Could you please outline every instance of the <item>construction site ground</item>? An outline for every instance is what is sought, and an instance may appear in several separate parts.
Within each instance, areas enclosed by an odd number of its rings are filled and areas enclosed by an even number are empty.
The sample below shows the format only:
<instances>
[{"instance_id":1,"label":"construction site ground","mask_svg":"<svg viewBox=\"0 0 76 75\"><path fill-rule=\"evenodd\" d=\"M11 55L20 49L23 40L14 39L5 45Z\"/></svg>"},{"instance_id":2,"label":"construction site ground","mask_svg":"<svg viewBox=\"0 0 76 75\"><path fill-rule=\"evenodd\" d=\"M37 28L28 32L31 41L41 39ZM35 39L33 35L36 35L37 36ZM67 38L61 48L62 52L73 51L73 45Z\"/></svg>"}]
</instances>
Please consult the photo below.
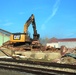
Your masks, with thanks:
<instances>
[{"instance_id":1,"label":"construction site ground","mask_svg":"<svg viewBox=\"0 0 76 75\"><path fill-rule=\"evenodd\" d=\"M33 60L33 61L36 61L37 60L37 61L44 61L45 62L47 61L47 62L61 63L61 64L73 64L73 65L76 65L76 59L73 58L73 57L69 57L69 56L68 57L62 57L62 55L61 55L61 51L54 51L53 53L52 51L14 51L10 49L4 48L3 47L1 48L2 51L0 51L0 58L4 57L3 58L7 58L10 57L11 58L11 56L15 57L16 59L20 59L20 60ZM5 54L2 51L4 51L5 53L7 53ZM7 55L6 54L7 54ZM7 56L8 55L8 56Z\"/></svg>"}]
</instances>

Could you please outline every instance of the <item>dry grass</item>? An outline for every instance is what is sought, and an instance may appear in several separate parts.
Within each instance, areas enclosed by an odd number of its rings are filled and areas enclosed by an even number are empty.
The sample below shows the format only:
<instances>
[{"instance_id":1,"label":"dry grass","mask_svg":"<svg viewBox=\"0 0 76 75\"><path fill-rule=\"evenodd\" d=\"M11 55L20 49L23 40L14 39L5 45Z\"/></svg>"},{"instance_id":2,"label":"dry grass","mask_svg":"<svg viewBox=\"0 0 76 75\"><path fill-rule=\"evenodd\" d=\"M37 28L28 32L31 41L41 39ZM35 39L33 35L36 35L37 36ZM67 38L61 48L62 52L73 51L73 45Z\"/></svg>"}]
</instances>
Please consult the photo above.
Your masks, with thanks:
<instances>
[{"instance_id":1,"label":"dry grass","mask_svg":"<svg viewBox=\"0 0 76 75\"><path fill-rule=\"evenodd\" d=\"M64 57L61 61L61 63L70 64L76 64L76 59L75 59L71 57Z\"/></svg>"},{"instance_id":2,"label":"dry grass","mask_svg":"<svg viewBox=\"0 0 76 75\"><path fill-rule=\"evenodd\" d=\"M56 59L61 58L61 54L59 53L53 52L51 53L47 53L47 60L52 60Z\"/></svg>"},{"instance_id":3,"label":"dry grass","mask_svg":"<svg viewBox=\"0 0 76 75\"><path fill-rule=\"evenodd\" d=\"M21 53L21 55L25 57L27 59L33 59L38 60L36 59L41 60L45 61L43 60L48 61L50 60L51 61L52 60L61 58L61 54L58 52L47 52L35 51L28 51L24 52L15 52L16 55Z\"/></svg>"}]
</instances>

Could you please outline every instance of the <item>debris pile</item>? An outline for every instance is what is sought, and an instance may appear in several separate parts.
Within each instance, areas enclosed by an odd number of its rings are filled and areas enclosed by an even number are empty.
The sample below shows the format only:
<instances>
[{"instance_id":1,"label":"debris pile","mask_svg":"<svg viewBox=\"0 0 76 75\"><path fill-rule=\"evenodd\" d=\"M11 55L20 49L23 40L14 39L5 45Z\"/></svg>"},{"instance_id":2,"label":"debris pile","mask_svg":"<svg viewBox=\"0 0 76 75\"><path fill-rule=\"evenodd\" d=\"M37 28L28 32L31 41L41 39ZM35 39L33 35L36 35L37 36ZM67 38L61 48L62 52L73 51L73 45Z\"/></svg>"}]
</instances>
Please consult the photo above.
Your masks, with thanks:
<instances>
[{"instance_id":1,"label":"debris pile","mask_svg":"<svg viewBox=\"0 0 76 75\"><path fill-rule=\"evenodd\" d=\"M20 59L24 59L35 60L44 61L58 63L67 64L71 64L76 65L76 48L71 48L73 49L69 48L65 47L66 46L61 46L61 48L48 47L44 46L40 49L38 50L27 51L22 48L16 48L18 47L14 48L11 46L7 48L10 48L8 49L12 51L12 56L16 58L16 57Z\"/></svg>"}]
</instances>

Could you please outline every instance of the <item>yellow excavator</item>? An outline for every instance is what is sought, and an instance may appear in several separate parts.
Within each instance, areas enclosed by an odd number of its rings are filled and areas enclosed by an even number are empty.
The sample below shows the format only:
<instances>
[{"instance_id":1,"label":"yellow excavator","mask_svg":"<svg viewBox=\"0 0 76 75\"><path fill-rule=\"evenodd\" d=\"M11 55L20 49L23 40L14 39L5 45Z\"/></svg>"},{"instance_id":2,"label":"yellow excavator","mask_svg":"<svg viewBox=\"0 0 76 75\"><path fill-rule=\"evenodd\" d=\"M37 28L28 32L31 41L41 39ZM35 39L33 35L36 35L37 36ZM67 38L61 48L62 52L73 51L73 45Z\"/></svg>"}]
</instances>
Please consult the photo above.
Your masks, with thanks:
<instances>
[{"instance_id":1,"label":"yellow excavator","mask_svg":"<svg viewBox=\"0 0 76 75\"><path fill-rule=\"evenodd\" d=\"M37 32L36 27L35 18L33 14L29 17L29 18L24 25L24 32L22 33L12 33L10 37L10 42L14 43L13 44L13 46L18 46L25 45L29 44L27 45L35 47L39 46L39 38L40 36ZM33 32L33 38L30 37L28 32L28 28L31 23L32 25L34 34Z\"/></svg>"}]
</instances>

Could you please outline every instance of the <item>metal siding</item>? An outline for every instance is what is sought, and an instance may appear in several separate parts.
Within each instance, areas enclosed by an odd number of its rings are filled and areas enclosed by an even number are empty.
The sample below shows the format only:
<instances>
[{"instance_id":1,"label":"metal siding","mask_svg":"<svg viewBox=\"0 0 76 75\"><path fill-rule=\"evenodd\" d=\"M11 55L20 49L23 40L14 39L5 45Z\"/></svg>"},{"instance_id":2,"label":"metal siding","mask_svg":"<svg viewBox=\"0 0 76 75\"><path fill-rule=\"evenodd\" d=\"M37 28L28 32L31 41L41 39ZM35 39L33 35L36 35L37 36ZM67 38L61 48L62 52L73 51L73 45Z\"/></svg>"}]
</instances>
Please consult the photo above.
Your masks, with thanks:
<instances>
[{"instance_id":1,"label":"metal siding","mask_svg":"<svg viewBox=\"0 0 76 75\"><path fill-rule=\"evenodd\" d=\"M3 37L0 33L0 47L2 45L3 41Z\"/></svg>"},{"instance_id":2,"label":"metal siding","mask_svg":"<svg viewBox=\"0 0 76 75\"><path fill-rule=\"evenodd\" d=\"M4 42L8 41L9 40L9 36L4 36Z\"/></svg>"},{"instance_id":3,"label":"metal siding","mask_svg":"<svg viewBox=\"0 0 76 75\"><path fill-rule=\"evenodd\" d=\"M9 36L5 35L0 33L0 46L5 42L9 40Z\"/></svg>"}]
</instances>

